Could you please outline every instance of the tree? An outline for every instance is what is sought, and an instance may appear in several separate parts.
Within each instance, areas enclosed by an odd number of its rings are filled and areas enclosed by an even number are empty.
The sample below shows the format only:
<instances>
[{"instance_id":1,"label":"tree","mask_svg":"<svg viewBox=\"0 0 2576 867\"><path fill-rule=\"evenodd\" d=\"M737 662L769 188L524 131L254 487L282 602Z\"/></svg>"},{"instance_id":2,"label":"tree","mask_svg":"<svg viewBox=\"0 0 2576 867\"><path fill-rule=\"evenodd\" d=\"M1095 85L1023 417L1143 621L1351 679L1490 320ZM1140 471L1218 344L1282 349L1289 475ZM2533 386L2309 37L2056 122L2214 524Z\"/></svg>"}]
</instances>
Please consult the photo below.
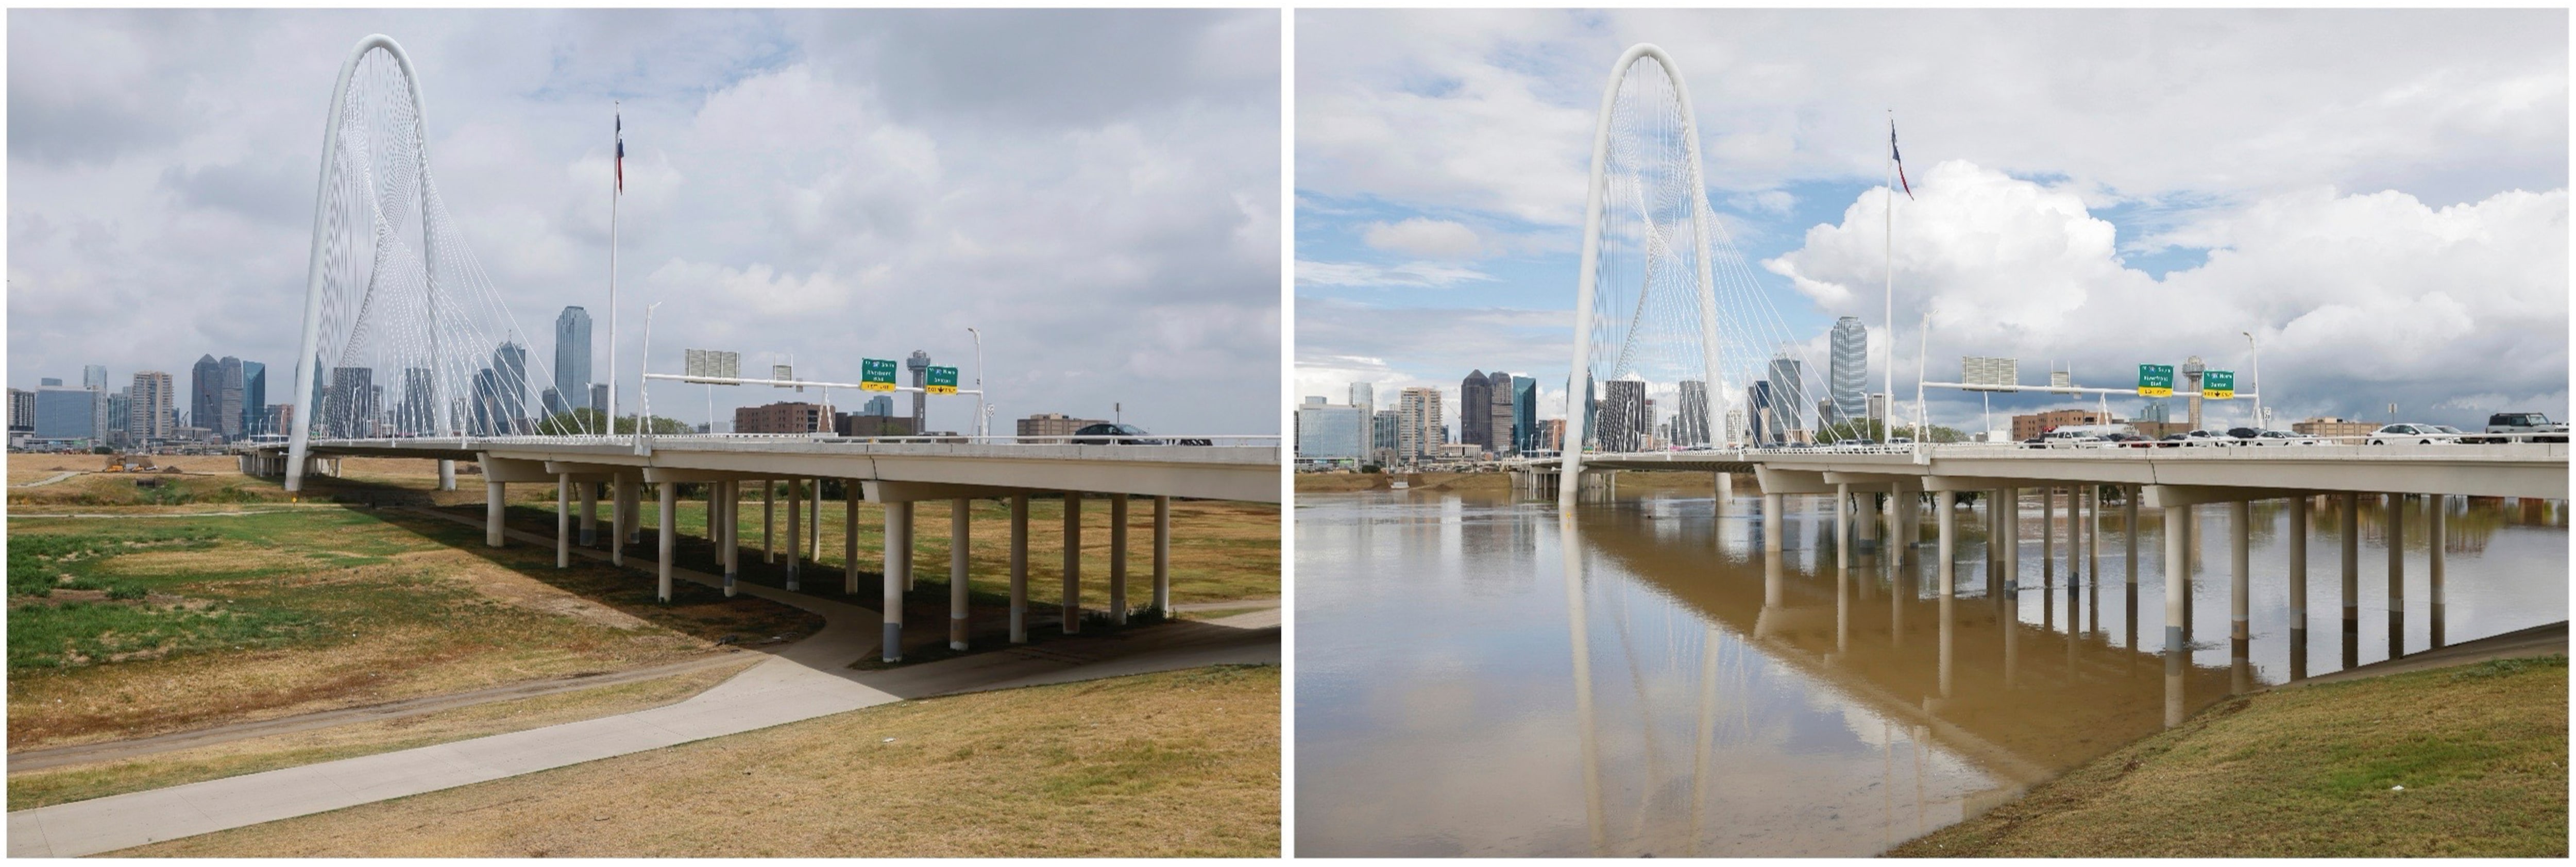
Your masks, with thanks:
<instances>
[{"instance_id":1,"label":"tree","mask_svg":"<svg viewBox=\"0 0 2576 867\"><path fill-rule=\"evenodd\" d=\"M604 433L603 413L585 406L554 415L539 422L536 428L538 435L559 436ZM694 433L692 427L675 419L659 416L651 416L645 430L652 435L676 435ZM631 434L635 432L637 416L628 415L616 418L614 434Z\"/></svg>"}]
</instances>

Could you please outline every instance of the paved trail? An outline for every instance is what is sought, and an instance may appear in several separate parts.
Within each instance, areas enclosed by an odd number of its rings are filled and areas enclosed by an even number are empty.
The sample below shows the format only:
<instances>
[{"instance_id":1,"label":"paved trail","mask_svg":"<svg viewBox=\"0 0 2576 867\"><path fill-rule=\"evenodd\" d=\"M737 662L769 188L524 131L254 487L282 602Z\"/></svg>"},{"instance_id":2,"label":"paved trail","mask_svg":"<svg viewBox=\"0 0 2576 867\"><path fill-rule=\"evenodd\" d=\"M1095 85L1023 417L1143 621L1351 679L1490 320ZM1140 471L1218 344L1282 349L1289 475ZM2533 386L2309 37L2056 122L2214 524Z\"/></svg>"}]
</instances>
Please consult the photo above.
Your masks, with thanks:
<instances>
[{"instance_id":1,"label":"paved trail","mask_svg":"<svg viewBox=\"0 0 2576 867\"><path fill-rule=\"evenodd\" d=\"M848 665L877 651L881 617L869 608L741 582L737 591L822 614L827 626L814 636L781 648L774 657L699 695L668 706L561 725L9 813L8 832L10 857L56 857L92 854L486 781L803 720L915 697L1090 679L1228 663L1279 664L1279 629L1232 627L1235 618L1205 623L1173 623L1115 636L1067 638L1039 648L1015 648L880 672L855 672ZM551 547L553 539L511 530L506 535L522 543ZM716 587L719 577L675 568L675 576ZM481 527L480 520L428 510L419 513ZM637 570L651 570L655 561L629 554ZM584 556L606 560L607 552L575 548Z\"/></svg>"}]
</instances>

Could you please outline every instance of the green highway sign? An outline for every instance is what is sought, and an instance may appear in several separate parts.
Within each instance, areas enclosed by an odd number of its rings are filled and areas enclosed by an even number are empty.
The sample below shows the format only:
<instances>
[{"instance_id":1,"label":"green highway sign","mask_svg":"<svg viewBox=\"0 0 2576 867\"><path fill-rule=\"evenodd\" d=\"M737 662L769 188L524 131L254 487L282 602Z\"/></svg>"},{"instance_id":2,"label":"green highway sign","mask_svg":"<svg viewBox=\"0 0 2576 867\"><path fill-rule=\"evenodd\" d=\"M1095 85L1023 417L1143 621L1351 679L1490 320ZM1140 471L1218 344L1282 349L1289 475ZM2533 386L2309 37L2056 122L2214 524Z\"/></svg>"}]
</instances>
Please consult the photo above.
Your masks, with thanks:
<instances>
[{"instance_id":1,"label":"green highway sign","mask_svg":"<svg viewBox=\"0 0 2576 867\"><path fill-rule=\"evenodd\" d=\"M885 391L889 392L897 390L897 362L893 360L863 358L861 389L869 391Z\"/></svg>"},{"instance_id":2,"label":"green highway sign","mask_svg":"<svg viewBox=\"0 0 2576 867\"><path fill-rule=\"evenodd\" d=\"M2140 364L2137 388L2138 395L2150 397L2165 397L2173 395L2174 368L2170 365Z\"/></svg>"},{"instance_id":3,"label":"green highway sign","mask_svg":"<svg viewBox=\"0 0 2576 867\"><path fill-rule=\"evenodd\" d=\"M2235 393L2232 371L2209 370L2204 372L2202 380L2201 393L2203 397L2214 400L2223 400L2232 399Z\"/></svg>"},{"instance_id":4,"label":"green highway sign","mask_svg":"<svg viewBox=\"0 0 2576 867\"><path fill-rule=\"evenodd\" d=\"M927 376L924 391L930 394L952 395L957 393L958 370L954 367L931 366L926 369Z\"/></svg>"}]
</instances>

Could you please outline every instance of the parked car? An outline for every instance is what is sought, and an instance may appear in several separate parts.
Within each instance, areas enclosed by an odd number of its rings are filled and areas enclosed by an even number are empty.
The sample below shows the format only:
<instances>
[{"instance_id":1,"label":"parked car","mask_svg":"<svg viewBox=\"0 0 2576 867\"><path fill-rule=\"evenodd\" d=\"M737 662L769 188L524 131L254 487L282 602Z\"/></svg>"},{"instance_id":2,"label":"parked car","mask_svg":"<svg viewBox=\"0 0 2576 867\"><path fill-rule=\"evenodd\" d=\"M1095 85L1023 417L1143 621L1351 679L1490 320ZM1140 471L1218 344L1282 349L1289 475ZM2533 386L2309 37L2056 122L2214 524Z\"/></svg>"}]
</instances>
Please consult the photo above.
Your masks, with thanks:
<instances>
[{"instance_id":1,"label":"parked car","mask_svg":"<svg viewBox=\"0 0 2576 867\"><path fill-rule=\"evenodd\" d=\"M2315 445L2322 444L2322 440L2305 435L2287 431L2275 430L2264 430L2254 443L2260 445Z\"/></svg>"},{"instance_id":2,"label":"parked car","mask_svg":"<svg viewBox=\"0 0 2576 867\"><path fill-rule=\"evenodd\" d=\"M2568 439L2569 425L2552 422L2544 414L2535 412L2510 412L2491 415L2483 432L2489 434L2554 434L2545 436L2530 436L2512 439L2497 437L2468 439L2463 442L2483 442L2488 443L2521 442L2567 443Z\"/></svg>"},{"instance_id":3,"label":"parked car","mask_svg":"<svg viewBox=\"0 0 2576 867\"><path fill-rule=\"evenodd\" d=\"M2383 426L2369 435L2367 443L2373 445L2406 443L2417 444L2451 443L2457 441L2462 432L2445 426L2414 423L2393 423Z\"/></svg>"},{"instance_id":4,"label":"parked car","mask_svg":"<svg viewBox=\"0 0 2576 867\"><path fill-rule=\"evenodd\" d=\"M1075 444L1160 445L1168 444L1164 440L1152 438L1148 432L1135 426L1116 423L1096 423L1079 428L1071 441Z\"/></svg>"}]
</instances>

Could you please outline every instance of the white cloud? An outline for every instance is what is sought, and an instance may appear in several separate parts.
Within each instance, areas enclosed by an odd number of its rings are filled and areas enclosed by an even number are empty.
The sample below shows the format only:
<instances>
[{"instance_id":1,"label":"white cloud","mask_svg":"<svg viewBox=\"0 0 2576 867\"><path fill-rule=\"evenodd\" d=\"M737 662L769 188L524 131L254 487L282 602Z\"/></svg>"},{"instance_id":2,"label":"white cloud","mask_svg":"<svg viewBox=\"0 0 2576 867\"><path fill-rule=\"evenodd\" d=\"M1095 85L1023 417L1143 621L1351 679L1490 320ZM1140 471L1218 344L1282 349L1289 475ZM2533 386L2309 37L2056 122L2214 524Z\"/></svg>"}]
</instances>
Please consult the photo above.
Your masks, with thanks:
<instances>
[{"instance_id":1,"label":"white cloud","mask_svg":"<svg viewBox=\"0 0 2576 867\"><path fill-rule=\"evenodd\" d=\"M1490 276L1469 267L1429 262L1414 262L1396 265L1384 265L1350 262L1321 262L1300 260L1297 264L1297 281L1302 284L1360 287L1445 287L1464 282L1491 280Z\"/></svg>"},{"instance_id":2,"label":"white cloud","mask_svg":"<svg viewBox=\"0 0 2576 867\"><path fill-rule=\"evenodd\" d=\"M1476 231L1458 222L1416 217L1394 223L1374 222L1365 227L1364 241L1370 248L1401 253L1420 258L1451 260L1474 258L1482 246Z\"/></svg>"}]
</instances>

